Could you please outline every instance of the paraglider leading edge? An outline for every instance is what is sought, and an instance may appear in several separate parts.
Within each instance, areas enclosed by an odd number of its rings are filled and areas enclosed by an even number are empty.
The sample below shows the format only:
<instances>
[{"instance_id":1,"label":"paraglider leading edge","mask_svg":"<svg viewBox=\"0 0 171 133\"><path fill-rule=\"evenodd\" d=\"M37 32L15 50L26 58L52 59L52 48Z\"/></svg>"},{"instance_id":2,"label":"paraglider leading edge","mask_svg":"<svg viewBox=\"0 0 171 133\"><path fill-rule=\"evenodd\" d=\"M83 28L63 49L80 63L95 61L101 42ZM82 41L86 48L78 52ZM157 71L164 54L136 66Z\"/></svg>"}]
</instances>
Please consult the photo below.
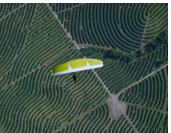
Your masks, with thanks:
<instances>
[{"instance_id":1,"label":"paraglider leading edge","mask_svg":"<svg viewBox=\"0 0 171 133\"><path fill-rule=\"evenodd\" d=\"M56 76L56 75L60 75L70 73L81 71L91 69L98 68L103 66L103 62L101 60L93 59L76 59L78 60L73 60L57 66L51 70L51 75Z\"/></svg>"}]
</instances>

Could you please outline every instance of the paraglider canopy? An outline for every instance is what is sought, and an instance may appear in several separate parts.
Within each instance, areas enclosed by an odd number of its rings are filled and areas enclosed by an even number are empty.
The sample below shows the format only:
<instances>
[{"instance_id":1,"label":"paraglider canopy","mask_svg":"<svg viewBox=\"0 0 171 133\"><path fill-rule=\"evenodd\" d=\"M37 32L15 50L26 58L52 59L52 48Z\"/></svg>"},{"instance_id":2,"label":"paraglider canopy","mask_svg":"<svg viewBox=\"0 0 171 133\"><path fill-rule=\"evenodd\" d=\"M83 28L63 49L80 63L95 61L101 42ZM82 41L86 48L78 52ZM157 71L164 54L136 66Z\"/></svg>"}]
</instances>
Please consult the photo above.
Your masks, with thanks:
<instances>
[{"instance_id":1,"label":"paraglider canopy","mask_svg":"<svg viewBox=\"0 0 171 133\"><path fill-rule=\"evenodd\" d=\"M103 62L101 60L93 59L75 59L77 60L72 60L68 62L61 64L52 69L51 72L52 75L60 75L70 73L81 71L91 69L98 68L103 66Z\"/></svg>"}]
</instances>

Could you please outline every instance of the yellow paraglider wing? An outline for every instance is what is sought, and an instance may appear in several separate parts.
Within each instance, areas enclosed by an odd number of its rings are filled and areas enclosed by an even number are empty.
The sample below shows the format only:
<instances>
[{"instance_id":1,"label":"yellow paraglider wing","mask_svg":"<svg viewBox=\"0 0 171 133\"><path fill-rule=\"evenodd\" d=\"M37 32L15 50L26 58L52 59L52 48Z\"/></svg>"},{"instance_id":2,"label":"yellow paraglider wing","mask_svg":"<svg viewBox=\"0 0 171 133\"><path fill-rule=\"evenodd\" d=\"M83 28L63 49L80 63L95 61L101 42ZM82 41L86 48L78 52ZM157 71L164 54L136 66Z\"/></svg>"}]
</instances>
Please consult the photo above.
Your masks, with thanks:
<instances>
[{"instance_id":1,"label":"yellow paraglider wing","mask_svg":"<svg viewBox=\"0 0 171 133\"><path fill-rule=\"evenodd\" d=\"M69 73L81 71L90 69L102 67L103 66L103 62L99 60L95 59L76 59L78 60L73 60L59 65L52 69L51 72L52 75L60 75Z\"/></svg>"}]
</instances>

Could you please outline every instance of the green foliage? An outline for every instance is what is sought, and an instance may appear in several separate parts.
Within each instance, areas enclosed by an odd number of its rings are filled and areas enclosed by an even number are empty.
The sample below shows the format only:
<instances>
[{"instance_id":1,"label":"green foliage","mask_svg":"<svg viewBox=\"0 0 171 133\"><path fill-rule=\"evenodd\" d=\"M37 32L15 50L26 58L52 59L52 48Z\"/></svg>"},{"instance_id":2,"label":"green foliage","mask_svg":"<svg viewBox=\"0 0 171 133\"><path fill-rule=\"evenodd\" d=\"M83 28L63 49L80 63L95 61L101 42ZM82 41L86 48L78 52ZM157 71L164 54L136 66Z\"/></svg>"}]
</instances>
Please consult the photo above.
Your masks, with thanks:
<instances>
[{"instance_id":1,"label":"green foliage","mask_svg":"<svg viewBox=\"0 0 171 133\"><path fill-rule=\"evenodd\" d=\"M112 50L106 50L105 54L104 55L105 58L109 58L115 60L123 61L127 62L131 62L133 59L132 55L128 55L123 53L124 52L119 52L114 49L110 49Z\"/></svg>"},{"instance_id":2,"label":"green foliage","mask_svg":"<svg viewBox=\"0 0 171 133\"><path fill-rule=\"evenodd\" d=\"M144 51L141 49L136 52L138 58L144 56Z\"/></svg>"},{"instance_id":3,"label":"green foliage","mask_svg":"<svg viewBox=\"0 0 171 133\"><path fill-rule=\"evenodd\" d=\"M91 47L87 46L89 47L84 46L86 47L81 49L82 53L86 56L92 56L94 54L99 53L104 54L105 50L101 48L97 48L92 46Z\"/></svg>"},{"instance_id":4,"label":"green foliage","mask_svg":"<svg viewBox=\"0 0 171 133\"><path fill-rule=\"evenodd\" d=\"M147 46L146 44L145 50L149 53L157 49L158 49L163 45L168 45L168 35L166 31L161 33L156 37L156 39L151 41Z\"/></svg>"},{"instance_id":5,"label":"green foliage","mask_svg":"<svg viewBox=\"0 0 171 133\"><path fill-rule=\"evenodd\" d=\"M94 54L101 53L104 57L105 58L109 58L111 59L120 61L124 61L128 63L133 61L134 59L139 58L143 56L148 53L148 54L152 52L157 49L161 48L161 46L166 45L167 45L168 41L167 40L167 34L166 32L162 32L162 33L158 35L156 39L151 41L147 46L146 44L145 50L141 49L136 51L136 53L130 54L126 54L122 52L119 52L114 49L109 50L105 50L102 48L96 48L92 46L87 48L82 49L83 54L87 56L92 56ZM167 59L161 59L163 60L159 60L156 64L156 66L159 66L165 62L166 62ZM161 43L164 42L164 44Z\"/></svg>"},{"instance_id":6,"label":"green foliage","mask_svg":"<svg viewBox=\"0 0 171 133\"><path fill-rule=\"evenodd\" d=\"M160 67L161 65L166 63L168 60L168 56L162 59L159 59L156 63L156 67Z\"/></svg>"}]
</instances>

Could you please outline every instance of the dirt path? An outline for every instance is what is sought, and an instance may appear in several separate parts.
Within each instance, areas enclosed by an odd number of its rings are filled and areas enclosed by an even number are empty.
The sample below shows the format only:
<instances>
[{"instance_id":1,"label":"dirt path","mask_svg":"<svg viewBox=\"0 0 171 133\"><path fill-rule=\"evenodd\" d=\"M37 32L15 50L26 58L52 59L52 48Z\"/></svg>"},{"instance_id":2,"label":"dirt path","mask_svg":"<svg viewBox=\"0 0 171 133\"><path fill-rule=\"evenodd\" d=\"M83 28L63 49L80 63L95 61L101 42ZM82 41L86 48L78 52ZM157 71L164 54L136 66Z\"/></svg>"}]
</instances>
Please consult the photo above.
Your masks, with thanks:
<instances>
[{"instance_id":1,"label":"dirt path","mask_svg":"<svg viewBox=\"0 0 171 133\"><path fill-rule=\"evenodd\" d=\"M71 38L72 41L77 49L80 50L80 48L78 44L74 41L73 40L71 36L64 27L64 26L58 18L57 14L54 12L53 11L49 4L47 3L48 8L49 8L54 15L57 20L59 23L63 28L67 34L69 38Z\"/></svg>"},{"instance_id":2,"label":"dirt path","mask_svg":"<svg viewBox=\"0 0 171 133\"><path fill-rule=\"evenodd\" d=\"M61 13L66 11L71 10L74 8L79 7L79 6L87 4L88 3L84 3L77 5L63 10L57 12L57 13Z\"/></svg>"},{"instance_id":3,"label":"dirt path","mask_svg":"<svg viewBox=\"0 0 171 133\"><path fill-rule=\"evenodd\" d=\"M156 70L152 72L143 78L136 82L131 84L130 85L123 89L118 93L117 94L118 97L119 95L127 90L132 87L141 82L147 78L153 75L159 71L169 65L167 64L164 65Z\"/></svg>"},{"instance_id":4,"label":"dirt path","mask_svg":"<svg viewBox=\"0 0 171 133\"><path fill-rule=\"evenodd\" d=\"M143 43L146 32L147 27L149 22L149 15L148 15L146 20L146 24L144 29L143 36L141 42L141 47L144 47L146 45Z\"/></svg>"},{"instance_id":5,"label":"dirt path","mask_svg":"<svg viewBox=\"0 0 171 133\"><path fill-rule=\"evenodd\" d=\"M168 114L168 112L166 111L154 108L142 105L134 104L135 103L124 102L127 103L129 105L136 106L140 108L147 108L147 109L155 111L160 112L164 114Z\"/></svg>"},{"instance_id":6,"label":"dirt path","mask_svg":"<svg viewBox=\"0 0 171 133\"><path fill-rule=\"evenodd\" d=\"M0 21L12 14L14 12L18 10L24 6L28 4L26 3L22 5L11 12L9 13L5 16L1 18L0 17Z\"/></svg>"}]
</instances>

